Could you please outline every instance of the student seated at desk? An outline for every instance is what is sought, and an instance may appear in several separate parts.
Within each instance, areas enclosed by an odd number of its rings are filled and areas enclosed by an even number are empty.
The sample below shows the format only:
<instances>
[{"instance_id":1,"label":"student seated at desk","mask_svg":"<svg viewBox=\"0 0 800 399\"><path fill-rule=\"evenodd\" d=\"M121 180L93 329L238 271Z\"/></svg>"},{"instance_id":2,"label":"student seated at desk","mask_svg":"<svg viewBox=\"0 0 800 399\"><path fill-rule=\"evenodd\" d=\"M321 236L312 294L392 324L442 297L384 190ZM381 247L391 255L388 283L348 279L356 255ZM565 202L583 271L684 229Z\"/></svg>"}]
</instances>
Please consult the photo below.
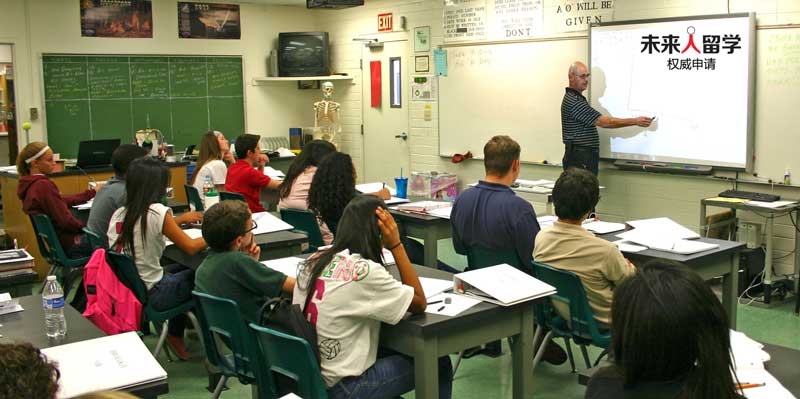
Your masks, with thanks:
<instances>
[{"instance_id":1,"label":"student seated at desk","mask_svg":"<svg viewBox=\"0 0 800 399\"><path fill-rule=\"evenodd\" d=\"M28 343L11 344L7 343L0 343L0 398L22 398L55 399L59 387L58 382L60 374L55 364L49 362L41 351Z\"/></svg>"},{"instance_id":2,"label":"student seated at desk","mask_svg":"<svg viewBox=\"0 0 800 399\"><path fill-rule=\"evenodd\" d=\"M124 207L120 208L112 215L107 233L110 248L130 255L136 264L140 277L146 286L149 304L157 310L165 310L174 307L191 299L191 292L194 287L194 271L177 265L161 266L160 259L164 250L166 237L187 254L194 255L207 247L203 238L190 238L178 225L186 223L194 223L202 220L202 214L195 212L188 212L173 218L171 209L166 204L166 191L169 185L170 175L169 169L157 160L149 158L139 158L130 163L126 180L126 188L127 196ZM186 318L182 315L170 320L168 341L179 357L185 359L189 357L184 348L182 339Z\"/></svg>"},{"instance_id":3,"label":"student seated at desk","mask_svg":"<svg viewBox=\"0 0 800 399\"><path fill-rule=\"evenodd\" d=\"M355 187L357 178L355 167L350 156L341 152L335 152L327 155L321 160L317 170L314 174L308 194L308 209L318 217L330 230L335 235L339 221L346 206L358 194ZM385 200L391 198L388 189L384 188L378 192L369 194Z\"/></svg>"},{"instance_id":4,"label":"student seated at desk","mask_svg":"<svg viewBox=\"0 0 800 399\"><path fill-rule=\"evenodd\" d=\"M257 313L265 298L277 297L282 292L291 294L296 280L259 263L260 248L253 240L253 218L246 204L240 201L226 200L213 206L205 212L202 228L204 238L211 249L208 255L198 267L195 278L195 286L199 291L213 295L228 298L237 302L244 318L249 322L255 322L259 319Z\"/></svg>"},{"instance_id":5,"label":"student seated at desk","mask_svg":"<svg viewBox=\"0 0 800 399\"><path fill-rule=\"evenodd\" d=\"M614 287L626 277L636 272L633 264L625 258L616 246L610 242L598 237L582 227L582 223L594 209L599 199L599 186L597 178L594 174L584 169L570 168L563 172L555 184L552 194L555 211L558 219L551 228L541 231L536 238L533 255L535 261L575 273L583 283L594 317L604 329L610 328L612 296Z\"/></svg>"},{"instance_id":6,"label":"student seated at desk","mask_svg":"<svg viewBox=\"0 0 800 399\"><path fill-rule=\"evenodd\" d=\"M98 192L92 204L87 223L87 227L98 235L105 241L107 241L106 235L111 217L116 210L124 205L126 197L125 186L125 179L129 165L133 160L147 155L148 151L137 145L131 144L122 144L112 153L111 162L114 174L102 187Z\"/></svg>"},{"instance_id":7,"label":"student seated at desk","mask_svg":"<svg viewBox=\"0 0 800 399\"><path fill-rule=\"evenodd\" d=\"M264 174L264 165L269 162L268 156L262 154L259 146L260 136L251 134L243 134L236 139L235 148L237 161L228 168L224 190L243 194L250 208L253 213L264 212L265 208L260 204L260 190L265 187L277 189L282 181L272 179Z\"/></svg>"},{"instance_id":8,"label":"student seated at desk","mask_svg":"<svg viewBox=\"0 0 800 399\"><path fill-rule=\"evenodd\" d=\"M92 250L87 237L81 229L86 225L72 215L69 206L85 203L94 197L96 193L92 188L77 194L62 196L54 182L46 176L54 172L56 165L53 156L53 152L47 144L42 142L32 142L25 146L18 156L16 166L20 177L17 189L17 195L23 204L23 211L27 214L45 214L50 218L64 250L69 258L85 257L91 255Z\"/></svg>"},{"instance_id":9,"label":"student seated at desk","mask_svg":"<svg viewBox=\"0 0 800 399\"><path fill-rule=\"evenodd\" d=\"M382 200L372 195L362 195L352 199L343 212L336 237L331 248L315 254L301 266L293 297L293 303L305 308L304 313L316 330L321 357L321 373L331 399L385 398L396 397L414 389L414 361L409 357L392 353L379 353L378 345L381 323L394 324L399 322L407 311L418 315L426 311L427 301L417 275L408 258L401 242L397 226ZM450 398L452 387L452 367L448 355L439 359L439 398ZM383 266L382 247L389 249L394 256L402 281L395 280Z\"/></svg>"},{"instance_id":10,"label":"student seated at desk","mask_svg":"<svg viewBox=\"0 0 800 399\"><path fill-rule=\"evenodd\" d=\"M330 142L322 140L314 140L309 143L305 144L301 153L293 160L279 189L280 199L278 207L284 209L293 209L308 210L308 204L309 190L318 166L321 160L327 155L336 151L335 147ZM325 244L330 244L333 239L333 235L325 223L321 221L320 228Z\"/></svg>"},{"instance_id":11,"label":"student seated at desk","mask_svg":"<svg viewBox=\"0 0 800 399\"><path fill-rule=\"evenodd\" d=\"M585 397L591 399L622 399L626 398L659 399L727 399L742 398L735 386L735 371L732 363L729 326L725 310L713 292L700 276L682 264L661 260L654 260L641 267L638 272L622 281L614 291L614 299L611 352L614 356L614 365L597 370L589 382Z\"/></svg>"},{"instance_id":12,"label":"student seated at desk","mask_svg":"<svg viewBox=\"0 0 800 399\"><path fill-rule=\"evenodd\" d=\"M210 178L216 192L224 191L228 166L225 161L226 154L230 158L229 142L221 132L217 131L209 131L202 136L200 144L199 155L194 173L190 182L198 191L201 195L201 200L204 201L203 191L206 178Z\"/></svg>"}]
</instances>

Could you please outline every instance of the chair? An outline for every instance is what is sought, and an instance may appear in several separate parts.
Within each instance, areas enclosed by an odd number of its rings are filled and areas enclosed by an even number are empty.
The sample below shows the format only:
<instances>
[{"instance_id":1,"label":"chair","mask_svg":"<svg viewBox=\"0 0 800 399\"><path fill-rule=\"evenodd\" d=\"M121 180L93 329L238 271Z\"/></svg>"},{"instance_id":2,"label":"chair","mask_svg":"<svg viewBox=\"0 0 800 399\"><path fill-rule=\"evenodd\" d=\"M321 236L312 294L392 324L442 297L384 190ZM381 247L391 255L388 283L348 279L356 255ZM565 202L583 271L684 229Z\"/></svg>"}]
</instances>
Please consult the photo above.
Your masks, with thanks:
<instances>
[{"instance_id":1,"label":"chair","mask_svg":"<svg viewBox=\"0 0 800 399\"><path fill-rule=\"evenodd\" d=\"M233 300L195 291L192 292L196 304L203 337L206 344L206 355L209 362L221 370L223 376L219 381L213 393L213 399L218 398L227 381L231 377L237 377L242 384L252 384L259 382L259 397L275 397L274 384L270 377L264 381L260 381L256 368L264 363L260 356L253 332L249 330L241 314L237 303ZM229 349L232 354L227 354Z\"/></svg>"},{"instance_id":2,"label":"chair","mask_svg":"<svg viewBox=\"0 0 800 399\"><path fill-rule=\"evenodd\" d=\"M202 212L204 211L204 206L199 192L196 187L191 185L187 184L184 186L186 194L189 204L193 205L195 211Z\"/></svg>"},{"instance_id":3,"label":"chair","mask_svg":"<svg viewBox=\"0 0 800 399\"><path fill-rule=\"evenodd\" d=\"M104 249L108 249L108 242L102 238L99 234L88 228L84 227L82 230L87 236L90 244L93 250L99 249L100 248Z\"/></svg>"},{"instance_id":4,"label":"chair","mask_svg":"<svg viewBox=\"0 0 800 399\"><path fill-rule=\"evenodd\" d=\"M61 283L64 289L65 297L69 296L69 289L73 282L73 275L79 282L82 277L82 269L88 261L90 257L74 258L68 258L63 248L53 225L49 217L44 214L33 214L29 215L34 231L39 249L42 255L51 266L48 275L55 274L61 278Z\"/></svg>"},{"instance_id":5,"label":"chair","mask_svg":"<svg viewBox=\"0 0 800 399\"><path fill-rule=\"evenodd\" d=\"M575 372L575 366L569 342L570 337L581 347L584 360L587 368L591 368L586 345L591 344L604 349L598 360L605 354L610 344L611 338L610 332L600 332L588 302L585 290L579 277L570 271L560 270L547 265L533 261L532 264L534 277L555 287L558 291L549 297L549 302L540 302L534 305L535 317L540 325L535 334L534 341L534 347L542 333L542 326L550 329L544 338L534 359L534 368L542 357L545 347L553 335L564 337L567 343L567 349L573 372Z\"/></svg>"},{"instance_id":6,"label":"chair","mask_svg":"<svg viewBox=\"0 0 800 399\"><path fill-rule=\"evenodd\" d=\"M244 195L239 193L233 192L220 191L220 199L221 201L228 200L235 200L246 201Z\"/></svg>"},{"instance_id":7,"label":"chair","mask_svg":"<svg viewBox=\"0 0 800 399\"><path fill-rule=\"evenodd\" d=\"M192 300L187 301L173 308L166 310L157 310L147 303L147 290L146 286L139 275L138 270L132 258L128 255L113 251L107 250L106 260L122 283L129 288L142 304L144 313L144 321L148 321L153 323L159 336L156 346L153 351L153 356L157 357L163 347L167 337L168 331L168 321L173 318L181 314L186 314L198 332L200 329L200 325L192 310L196 303ZM167 356L171 360L169 352L167 350ZM201 344L205 344L201 337Z\"/></svg>"},{"instance_id":8,"label":"chair","mask_svg":"<svg viewBox=\"0 0 800 399\"><path fill-rule=\"evenodd\" d=\"M259 380L272 381L272 373L283 375L296 382L296 394L305 399L327 399L326 387L321 377L319 366L310 346L306 340L251 323L250 328L255 334L260 351L266 360L260 364L269 366L262 368L256 378ZM259 386L263 385L259 381Z\"/></svg>"},{"instance_id":9,"label":"chair","mask_svg":"<svg viewBox=\"0 0 800 399\"><path fill-rule=\"evenodd\" d=\"M315 252L317 248L325 245L322 236L316 217L310 211L295 209L281 209L280 211L281 219L293 226L298 231L307 235L309 240L309 248L307 252Z\"/></svg>"}]
</instances>

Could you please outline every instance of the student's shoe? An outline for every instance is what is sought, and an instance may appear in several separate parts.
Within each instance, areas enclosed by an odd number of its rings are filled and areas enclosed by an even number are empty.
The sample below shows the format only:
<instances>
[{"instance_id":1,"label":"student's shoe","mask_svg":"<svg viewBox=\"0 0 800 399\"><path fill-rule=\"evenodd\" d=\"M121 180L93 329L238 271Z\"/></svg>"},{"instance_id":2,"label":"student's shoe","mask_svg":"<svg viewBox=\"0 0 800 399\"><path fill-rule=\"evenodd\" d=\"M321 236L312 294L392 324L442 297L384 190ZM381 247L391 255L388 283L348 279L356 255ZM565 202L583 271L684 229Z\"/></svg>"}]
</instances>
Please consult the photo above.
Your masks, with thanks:
<instances>
[{"instance_id":1,"label":"student's shoe","mask_svg":"<svg viewBox=\"0 0 800 399\"><path fill-rule=\"evenodd\" d=\"M568 358L566 352L554 341L550 340L541 359L550 364L555 365L560 365L565 363Z\"/></svg>"},{"instance_id":2,"label":"student's shoe","mask_svg":"<svg viewBox=\"0 0 800 399\"><path fill-rule=\"evenodd\" d=\"M182 360L189 360L191 357L185 348L184 342L181 338L168 335L167 338L167 342L173 350L177 357Z\"/></svg>"},{"instance_id":3,"label":"student's shoe","mask_svg":"<svg viewBox=\"0 0 800 399\"><path fill-rule=\"evenodd\" d=\"M490 342L486 344L482 353L483 355L494 358L502 356L502 349L501 340Z\"/></svg>"}]
</instances>

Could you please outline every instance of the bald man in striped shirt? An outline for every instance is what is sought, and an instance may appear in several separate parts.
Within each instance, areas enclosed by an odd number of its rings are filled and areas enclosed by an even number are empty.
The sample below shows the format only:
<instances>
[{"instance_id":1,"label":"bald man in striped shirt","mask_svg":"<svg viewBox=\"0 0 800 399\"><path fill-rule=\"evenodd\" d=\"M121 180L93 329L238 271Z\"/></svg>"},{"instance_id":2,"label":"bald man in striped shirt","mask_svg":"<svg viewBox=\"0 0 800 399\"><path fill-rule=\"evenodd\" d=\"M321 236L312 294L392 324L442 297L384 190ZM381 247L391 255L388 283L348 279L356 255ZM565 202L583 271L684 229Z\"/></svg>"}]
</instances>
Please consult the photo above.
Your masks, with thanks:
<instances>
[{"instance_id":1,"label":"bald man in striped shirt","mask_svg":"<svg viewBox=\"0 0 800 399\"><path fill-rule=\"evenodd\" d=\"M586 65L577 60L570 66L568 74L569 84L563 99L561 108L562 138L565 148L565 153L562 161L564 170L570 167L577 167L586 169L597 175L599 156L599 139L597 127L608 128L617 128L631 126L649 127L653 118L641 116L634 118L619 118L603 115L591 107L582 93L588 86L590 74Z\"/></svg>"}]
</instances>

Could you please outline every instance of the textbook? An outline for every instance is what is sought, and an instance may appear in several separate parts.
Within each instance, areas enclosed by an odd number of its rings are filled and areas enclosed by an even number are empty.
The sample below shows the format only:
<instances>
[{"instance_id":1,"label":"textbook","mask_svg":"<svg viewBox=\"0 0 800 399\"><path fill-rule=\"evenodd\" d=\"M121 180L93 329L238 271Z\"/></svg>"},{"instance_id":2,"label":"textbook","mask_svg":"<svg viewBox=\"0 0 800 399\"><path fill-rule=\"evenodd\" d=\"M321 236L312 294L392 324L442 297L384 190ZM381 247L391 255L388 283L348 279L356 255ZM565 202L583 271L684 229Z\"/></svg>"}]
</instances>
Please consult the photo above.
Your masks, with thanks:
<instances>
[{"instance_id":1,"label":"textbook","mask_svg":"<svg viewBox=\"0 0 800 399\"><path fill-rule=\"evenodd\" d=\"M14 249L10 250L0 251L0 276L8 276L20 274L24 274L28 270L33 269L34 265L34 259L25 249Z\"/></svg>"},{"instance_id":2,"label":"textbook","mask_svg":"<svg viewBox=\"0 0 800 399\"><path fill-rule=\"evenodd\" d=\"M499 305L504 306L509 306L547 296L556 293L556 288L537 279L507 264L501 264L494 266L488 267L454 275L453 284L454 292Z\"/></svg>"}]
</instances>

